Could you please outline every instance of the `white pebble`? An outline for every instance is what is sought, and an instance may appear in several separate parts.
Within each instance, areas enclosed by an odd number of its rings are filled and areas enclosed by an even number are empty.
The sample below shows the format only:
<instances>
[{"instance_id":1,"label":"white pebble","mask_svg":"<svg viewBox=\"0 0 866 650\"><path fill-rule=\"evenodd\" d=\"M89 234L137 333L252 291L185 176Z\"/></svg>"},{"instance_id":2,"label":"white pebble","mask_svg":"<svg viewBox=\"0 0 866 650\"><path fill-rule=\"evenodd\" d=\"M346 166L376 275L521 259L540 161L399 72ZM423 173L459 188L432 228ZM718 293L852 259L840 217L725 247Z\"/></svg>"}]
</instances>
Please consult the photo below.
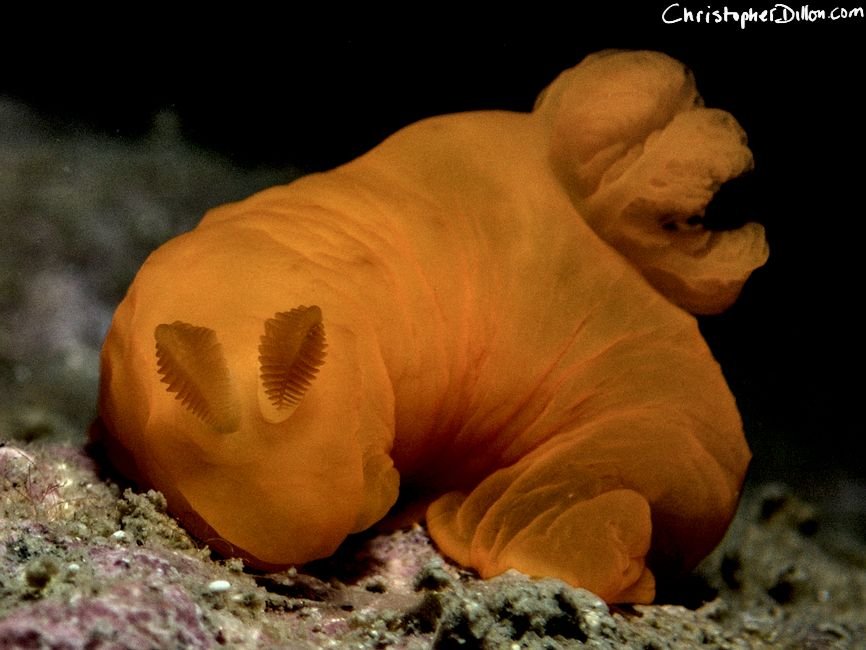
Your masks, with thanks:
<instances>
[{"instance_id":1,"label":"white pebble","mask_svg":"<svg viewBox=\"0 0 866 650\"><path fill-rule=\"evenodd\" d=\"M76 563L69 563L66 568L69 573L73 574L78 573L80 569L80 565Z\"/></svg>"},{"instance_id":2,"label":"white pebble","mask_svg":"<svg viewBox=\"0 0 866 650\"><path fill-rule=\"evenodd\" d=\"M231 587L231 583L226 580L214 580L208 584L207 588L209 592L216 593L220 593L228 591Z\"/></svg>"},{"instance_id":3,"label":"white pebble","mask_svg":"<svg viewBox=\"0 0 866 650\"><path fill-rule=\"evenodd\" d=\"M111 538L117 541L120 541L126 539L127 535L124 531L120 530L119 530L112 533Z\"/></svg>"}]
</instances>

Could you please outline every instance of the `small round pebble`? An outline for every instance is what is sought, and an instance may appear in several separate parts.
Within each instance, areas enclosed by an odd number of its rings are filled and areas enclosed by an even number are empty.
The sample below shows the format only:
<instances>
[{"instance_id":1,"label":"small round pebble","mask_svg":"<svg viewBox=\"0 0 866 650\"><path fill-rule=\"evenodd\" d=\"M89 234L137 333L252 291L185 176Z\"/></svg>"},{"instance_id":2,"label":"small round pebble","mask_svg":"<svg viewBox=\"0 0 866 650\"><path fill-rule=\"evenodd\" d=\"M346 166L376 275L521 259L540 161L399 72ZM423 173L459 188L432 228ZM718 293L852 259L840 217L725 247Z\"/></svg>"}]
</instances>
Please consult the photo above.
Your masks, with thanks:
<instances>
[{"instance_id":1,"label":"small round pebble","mask_svg":"<svg viewBox=\"0 0 866 650\"><path fill-rule=\"evenodd\" d=\"M231 583L226 580L215 580L210 582L207 586L208 591L212 593L220 593L228 591L231 587Z\"/></svg>"}]
</instances>

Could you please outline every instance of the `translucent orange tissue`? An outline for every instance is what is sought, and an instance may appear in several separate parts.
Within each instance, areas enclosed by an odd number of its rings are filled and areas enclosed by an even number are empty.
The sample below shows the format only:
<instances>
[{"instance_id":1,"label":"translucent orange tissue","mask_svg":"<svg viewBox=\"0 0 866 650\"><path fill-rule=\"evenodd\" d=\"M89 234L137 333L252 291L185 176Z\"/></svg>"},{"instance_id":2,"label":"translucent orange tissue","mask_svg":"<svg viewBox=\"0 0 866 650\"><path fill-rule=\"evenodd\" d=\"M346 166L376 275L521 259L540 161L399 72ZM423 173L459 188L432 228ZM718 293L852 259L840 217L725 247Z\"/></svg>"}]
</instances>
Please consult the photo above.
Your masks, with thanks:
<instances>
[{"instance_id":1,"label":"translucent orange tissue","mask_svg":"<svg viewBox=\"0 0 866 650\"><path fill-rule=\"evenodd\" d=\"M368 528L389 513L401 489L422 496L430 535L445 555L489 578L512 567L531 576L552 576L591 590L610 602L651 602L657 575L672 575L694 566L718 542L732 517L750 455L733 398L690 313L719 312L734 301L748 275L768 257L762 227L752 224L725 233L705 230L700 219L719 185L749 169L753 161L741 129L728 113L704 107L685 66L660 53L610 51L592 55L551 83L531 113L477 112L431 118L407 127L351 163L210 211L195 230L170 241L148 257L115 315L102 354L99 437L116 464L140 484L162 490L174 515L214 548L269 569L329 556L350 533Z\"/></svg>"}]
</instances>

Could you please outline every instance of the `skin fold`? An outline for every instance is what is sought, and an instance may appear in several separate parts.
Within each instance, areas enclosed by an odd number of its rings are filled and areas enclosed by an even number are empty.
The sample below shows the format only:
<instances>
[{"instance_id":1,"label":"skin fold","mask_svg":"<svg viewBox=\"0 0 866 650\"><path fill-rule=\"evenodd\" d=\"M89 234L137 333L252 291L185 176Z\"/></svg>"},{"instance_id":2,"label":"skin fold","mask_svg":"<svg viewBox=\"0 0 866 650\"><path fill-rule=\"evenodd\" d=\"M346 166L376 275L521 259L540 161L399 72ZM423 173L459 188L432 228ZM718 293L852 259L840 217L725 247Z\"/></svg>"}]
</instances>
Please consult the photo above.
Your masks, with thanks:
<instances>
[{"instance_id":1,"label":"skin fold","mask_svg":"<svg viewBox=\"0 0 866 650\"><path fill-rule=\"evenodd\" d=\"M93 430L121 472L166 494L171 512L211 547L269 569L329 556L346 537L381 520L398 500L424 507L430 535L445 555L489 578L512 567L532 576L551 576L591 590L610 602L651 602L655 592L654 573L671 576L693 566L717 544L733 515L750 456L733 398L690 313L717 313L733 302L751 271L768 257L762 227L753 224L727 232L706 232L698 219L720 184L752 167L743 132L729 113L702 107L691 76L681 64L660 53L608 51L589 56L546 88L532 113L476 112L431 118L405 128L351 163L210 211L195 230L169 242L150 255L118 308L104 346L98 422Z\"/></svg>"}]
</instances>

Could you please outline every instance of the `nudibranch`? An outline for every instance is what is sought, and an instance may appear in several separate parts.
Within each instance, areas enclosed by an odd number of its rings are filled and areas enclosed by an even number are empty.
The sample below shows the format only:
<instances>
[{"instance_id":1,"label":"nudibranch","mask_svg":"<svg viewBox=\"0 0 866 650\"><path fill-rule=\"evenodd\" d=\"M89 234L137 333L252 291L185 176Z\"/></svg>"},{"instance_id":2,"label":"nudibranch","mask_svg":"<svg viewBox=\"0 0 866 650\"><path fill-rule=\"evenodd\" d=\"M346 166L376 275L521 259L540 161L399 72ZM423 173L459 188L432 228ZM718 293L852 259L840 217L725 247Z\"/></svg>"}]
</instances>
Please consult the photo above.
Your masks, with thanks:
<instances>
[{"instance_id":1,"label":"nudibranch","mask_svg":"<svg viewBox=\"0 0 866 650\"><path fill-rule=\"evenodd\" d=\"M400 492L425 514L430 536L446 556L488 578L512 567L531 576L555 577L595 592L609 602L651 602L656 578L689 569L715 546L732 518L750 456L734 399L692 315L720 312L734 301L750 273L768 258L764 232L757 223L726 231L708 231L700 218L719 186L753 166L744 132L728 112L704 107L689 70L663 53L605 50L564 72L542 93L531 113L483 111L430 118L404 128L358 159L208 212L195 230L171 240L149 256L119 306L103 347L97 435L122 473L166 495L171 512L198 537L263 569L287 567L330 555L349 534L369 528L391 511Z\"/></svg>"}]
</instances>

